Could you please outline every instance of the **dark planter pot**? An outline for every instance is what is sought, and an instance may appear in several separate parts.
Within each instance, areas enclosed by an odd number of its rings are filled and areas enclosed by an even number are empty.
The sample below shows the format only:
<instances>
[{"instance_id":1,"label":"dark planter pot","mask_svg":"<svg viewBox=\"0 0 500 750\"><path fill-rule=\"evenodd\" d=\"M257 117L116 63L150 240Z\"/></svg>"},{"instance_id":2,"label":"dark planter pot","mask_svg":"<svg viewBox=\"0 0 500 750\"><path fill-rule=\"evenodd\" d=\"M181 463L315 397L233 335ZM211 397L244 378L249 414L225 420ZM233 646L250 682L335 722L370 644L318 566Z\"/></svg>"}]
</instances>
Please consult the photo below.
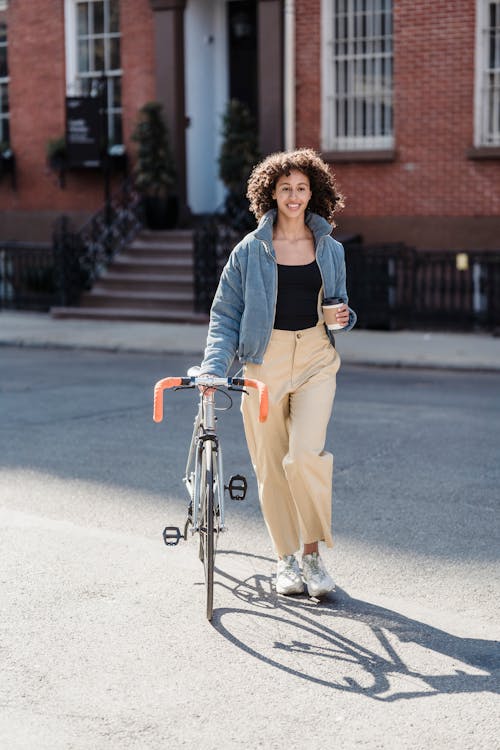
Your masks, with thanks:
<instances>
[{"instance_id":1,"label":"dark planter pot","mask_svg":"<svg viewBox=\"0 0 500 750\"><path fill-rule=\"evenodd\" d=\"M145 221L148 228L154 230L159 230L172 229L177 225L179 209L177 196L170 196L167 198L161 197L145 196L143 199L143 205Z\"/></svg>"}]
</instances>

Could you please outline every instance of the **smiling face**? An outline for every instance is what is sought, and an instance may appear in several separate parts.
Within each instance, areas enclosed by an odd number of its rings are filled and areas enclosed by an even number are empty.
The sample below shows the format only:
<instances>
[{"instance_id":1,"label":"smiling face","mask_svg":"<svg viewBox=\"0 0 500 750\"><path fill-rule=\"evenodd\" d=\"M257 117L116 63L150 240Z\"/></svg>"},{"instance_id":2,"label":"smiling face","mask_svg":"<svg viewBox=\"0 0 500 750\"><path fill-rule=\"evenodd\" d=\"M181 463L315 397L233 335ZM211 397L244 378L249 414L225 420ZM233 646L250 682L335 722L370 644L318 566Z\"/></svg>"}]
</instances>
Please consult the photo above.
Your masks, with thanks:
<instances>
[{"instance_id":1,"label":"smiling face","mask_svg":"<svg viewBox=\"0 0 500 750\"><path fill-rule=\"evenodd\" d=\"M278 212L289 218L304 216L308 204L312 195L309 179L306 175L297 170L293 169L289 175L283 175L277 180L275 188L272 194L277 203Z\"/></svg>"}]
</instances>

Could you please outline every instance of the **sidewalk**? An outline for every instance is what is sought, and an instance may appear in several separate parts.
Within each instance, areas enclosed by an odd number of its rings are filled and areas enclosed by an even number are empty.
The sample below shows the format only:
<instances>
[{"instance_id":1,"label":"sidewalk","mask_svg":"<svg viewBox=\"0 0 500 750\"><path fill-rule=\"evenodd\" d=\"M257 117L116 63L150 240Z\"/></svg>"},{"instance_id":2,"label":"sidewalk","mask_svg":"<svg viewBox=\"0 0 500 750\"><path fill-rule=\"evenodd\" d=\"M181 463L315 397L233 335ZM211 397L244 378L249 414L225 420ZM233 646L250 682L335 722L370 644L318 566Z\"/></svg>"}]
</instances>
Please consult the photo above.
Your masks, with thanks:
<instances>
[{"instance_id":1,"label":"sidewalk","mask_svg":"<svg viewBox=\"0 0 500 750\"><path fill-rule=\"evenodd\" d=\"M206 336L206 326L183 324L115 322L52 319L49 314L22 312L0 311L0 346L15 346L81 349L163 354L176 353L192 354L199 358L203 350ZM385 332L356 329L349 333L337 335L337 347L344 363L368 366L433 368L467 370L500 371L500 339L487 334L461 333L427 333L411 331Z\"/></svg>"}]
</instances>

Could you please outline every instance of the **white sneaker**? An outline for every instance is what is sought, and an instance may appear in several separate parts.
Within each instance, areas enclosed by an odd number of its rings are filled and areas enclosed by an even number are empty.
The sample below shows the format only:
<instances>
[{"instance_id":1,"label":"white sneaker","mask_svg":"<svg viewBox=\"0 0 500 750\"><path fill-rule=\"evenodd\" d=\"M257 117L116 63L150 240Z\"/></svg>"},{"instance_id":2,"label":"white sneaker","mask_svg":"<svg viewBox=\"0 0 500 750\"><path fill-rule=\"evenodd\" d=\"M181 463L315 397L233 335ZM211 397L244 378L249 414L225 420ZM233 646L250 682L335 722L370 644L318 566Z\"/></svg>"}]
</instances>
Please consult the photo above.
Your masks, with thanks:
<instances>
[{"instance_id":1,"label":"white sneaker","mask_svg":"<svg viewBox=\"0 0 500 750\"><path fill-rule=\"evenodd\" d=\"M303 593L304 589L304 584L301 576L301 572L297 561L294 555L286 555L279 559L277 564L276 585L276 592L283 595L298 594Z\"/></svg>"},{"instance_id":2,"label":"white sneaker","mask_svg":"<svg viewBox=\"0 0 500 750\"><path fill-rule=\"evenodd\" d=\"M332 578L327 572L321 559L317 551L309 554L303 555L302 560L302 573L305 584L306 583L309 595L313 597L320 597L330 592L335 588L335 584Z\"/></svg>"}]
</instances>

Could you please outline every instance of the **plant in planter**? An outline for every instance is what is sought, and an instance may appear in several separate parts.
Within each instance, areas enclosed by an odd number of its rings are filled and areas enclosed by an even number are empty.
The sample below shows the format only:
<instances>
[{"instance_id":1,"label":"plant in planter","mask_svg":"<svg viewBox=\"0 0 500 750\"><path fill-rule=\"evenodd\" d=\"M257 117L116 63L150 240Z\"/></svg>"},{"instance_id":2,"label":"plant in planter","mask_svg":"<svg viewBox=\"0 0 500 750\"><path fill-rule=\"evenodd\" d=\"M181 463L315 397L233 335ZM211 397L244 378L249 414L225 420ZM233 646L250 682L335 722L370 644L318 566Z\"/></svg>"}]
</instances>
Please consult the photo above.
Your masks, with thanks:
<instances>
[{"instance_id":1,"label":"plant in planter","mask_svg":"<svg viewBox=\"0 0 500 750\"><path fill-rule=\"evenodd\" d=\"M255 121L246 105L237 100L230 100L223 118L222 136L223 140L218 161L219 167L219 175L228 190L225 202L225 211L232 225L239 230L245 230L254 226L254 220L248 209L249 205L246 196L247 181L253 167L260 159L257 140L257 129Z\"/></svg>"},{"instance_id":2,"label":"plant in planter","mask_svg":"<svg viewBox=\"0 0 500 750\"><path fill-rule=\"evenodd\" d=\"M172 228L176 225L178 218L178 198L175 194L176 173L170 148L168 130L163 118L162 105L158 102L153 101L146 104L140 109L139 118L135 129L132 138L138 145L137 154L137 162L135 168L135 185L143 197L143 205L146 222L150 229L163 229Z\"/></svg>"}]
</instances>

